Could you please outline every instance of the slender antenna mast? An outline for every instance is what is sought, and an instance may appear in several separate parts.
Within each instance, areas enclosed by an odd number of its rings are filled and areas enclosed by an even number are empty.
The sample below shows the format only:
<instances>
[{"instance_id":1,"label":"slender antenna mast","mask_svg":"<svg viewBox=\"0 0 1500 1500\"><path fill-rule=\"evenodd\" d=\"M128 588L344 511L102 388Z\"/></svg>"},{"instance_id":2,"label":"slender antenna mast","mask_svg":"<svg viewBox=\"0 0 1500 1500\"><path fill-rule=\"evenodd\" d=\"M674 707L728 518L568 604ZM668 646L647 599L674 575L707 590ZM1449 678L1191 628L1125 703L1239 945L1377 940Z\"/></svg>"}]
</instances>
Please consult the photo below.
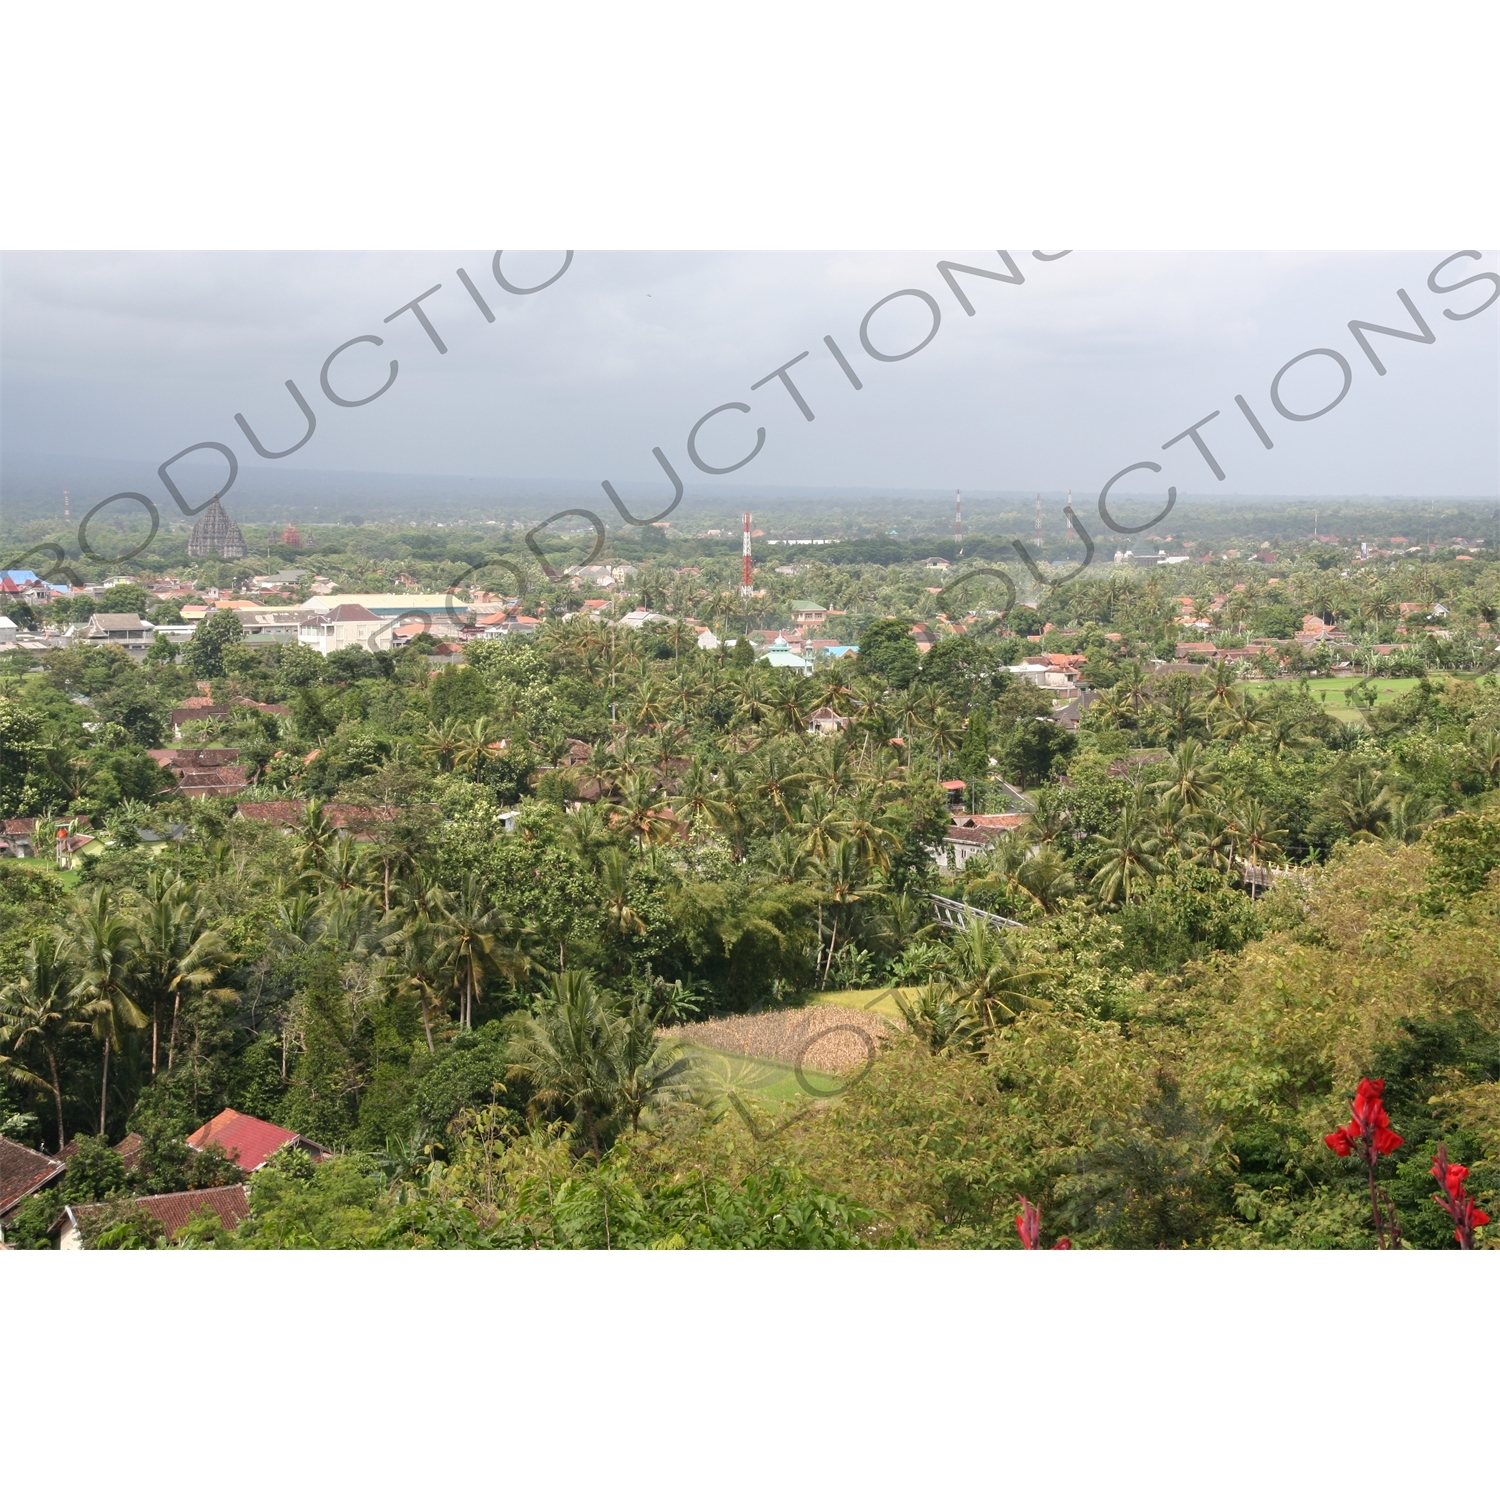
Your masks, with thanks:
<instances>
[{"instance_id":1,"label":"slender antenna mast","mask_svg":"<svg viewBox=\"0 0 1500 1500\"><path fill-rule=\"evenodd\" d=\"M956 493L955 510L955 536L958 557L963 555L963 529L961 495L961 489L957 489Z\"/></svg>"},{"instance_id":2,"label":"slender antenna mast","mask_svg":"<svg viewBox=\"0 0 1500 1500\"><path fill-rule=\"evenodd\" d=\"M1067 504L1067 530L1066 535L1069 542L1076 540L1073 524L1072 501L1072 493L1069 489Z\"/></svg>"},{"instance_id":3,"label":"slender antenna mast","mask_svg":"<svg viewBox=\"0 0 1500 1500\"><path fill-rule=\"evenodd\" d=\"M63 490L65 524L70 524L70 497L68 489Z\"/></svg>"},{"instance_id":4,"label":"slender antenna mast","mask_svg":"<svg viewBox=\"0 0 1500 1500\"><path fill-rule=\"evenodd\" d=\"M1035 543L1039 545L1043 542L1042 523L1042 508L1041 497L1039 492L1036 497L1036 510L1035 515L1034 538Z\"/></svg>"},{"instance_id":5,"label":"slender antenna mast","mask_svg":"<svg viewBox=\"0 0 1500 1500\"><path fill-rule=\"evenodd\" d=\"M742 561L742 570L741 597L748 599L752 592L752 552L751 529L751 513L745 512L743 516Z\"/></svg>"}]
</instances>

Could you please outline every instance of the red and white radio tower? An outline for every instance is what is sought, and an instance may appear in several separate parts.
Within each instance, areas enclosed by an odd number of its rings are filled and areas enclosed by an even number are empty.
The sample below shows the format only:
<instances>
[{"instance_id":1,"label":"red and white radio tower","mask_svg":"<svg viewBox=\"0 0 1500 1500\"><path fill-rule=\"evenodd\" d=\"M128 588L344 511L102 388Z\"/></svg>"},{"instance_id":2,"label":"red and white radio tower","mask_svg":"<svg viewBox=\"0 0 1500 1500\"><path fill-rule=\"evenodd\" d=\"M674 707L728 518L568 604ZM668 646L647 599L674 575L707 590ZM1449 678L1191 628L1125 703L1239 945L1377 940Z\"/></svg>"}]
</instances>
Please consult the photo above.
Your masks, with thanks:
<instances>
[{"instance_id":1,"label":"red and white radio tower","mask_svg":"<svg viewBox=\"0 0 1500 1500\"><path fill-rule=\"evenodd\" d=\"M751 513L743 513L742 570L741 595L747 598L752 594L752 553L751 530Z\"/></svg>"},{"instance_id":2,"label":"red and white radio tower","mask_svg":"<svg viewBox=\"0 0 1500 1500\"><path fill-rule=\"evenodd\" d=\"M956 490L955 513L955 537L958 555L961 556L963 551L963 529L961 499L961 490Z\"/></svg>"}]
</instances>

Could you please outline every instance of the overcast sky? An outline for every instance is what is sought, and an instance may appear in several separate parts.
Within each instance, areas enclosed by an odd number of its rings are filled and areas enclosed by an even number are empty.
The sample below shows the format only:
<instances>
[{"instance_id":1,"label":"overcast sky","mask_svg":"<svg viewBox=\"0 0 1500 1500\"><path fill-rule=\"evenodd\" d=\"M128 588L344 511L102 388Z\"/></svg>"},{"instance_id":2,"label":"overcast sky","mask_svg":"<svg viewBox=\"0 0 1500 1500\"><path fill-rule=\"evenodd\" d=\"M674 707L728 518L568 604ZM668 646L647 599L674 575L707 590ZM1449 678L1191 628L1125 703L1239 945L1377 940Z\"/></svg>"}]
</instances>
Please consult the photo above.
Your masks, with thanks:
<instances>
[{"instance_id":1,"label":"overcast sky","mask_svg":"<svg viewBox=\"0 0 1500 1500\"><path fill-rule=\"evenodd\" d=\"M995 250L834 253L579 253L556 283L530 296L507 293L494 278L491 253L14 253L4 256L0 431L5 453L161 461L196 441L228 443L247 467L262 465L233 419L240 411L270 450L289 447L307 426L284 386L291 378L317 414L315 436L282 464L306 468L612 481L644 502L670 491L650 452L657 445L695 490L750 484L1074 491L1088 497L1125 465L1151 459L1164 471L1131 478L1196 493L1493 496L1500 488L1497 393L1498 306L1457 322L1495 289L1485 281L1444 296L1428 290L1428 273L1455 248L1399 254L1074 254L1044 262L1027 249L1011 251L1024 285L958 276L976 314L968 316L936 267L942 258L1001 272ZM1271 379L1293 357L1318 347L1339 351L1353 371L1348 396L1323 418L1293 422L1275 412ZM910 288L928 293L941 313L936 336L909 359L878 361L861 346L860 321L879 299ZM887 354L910 348L933 326L927 303L907 295L873 315L868 337ZM1286 375L1279 394L1289 410L1312 412L1338 394L1342 373L1321 354ZM1396 291L1405 289L1437 338L1432 345L1371 336L1388 373L1381 378L1346 326L1351 318L1411 329ZM369 333L386 340L346 350L329 378L349 398L375 390L396 358L400 373L387 393L357 409L333 405L319 388L322 363L340 343ZM727 467L766 435L758 457L720 480L692 466L686 447L691 426L710 409L739 400L753 409L715 416L698 439L704 462ZM507 253L500 270L518 286L545 280L562 264L562 253ZM1228 477L1218 482L1190 440L1162 444L1217 409L1202 435ZM411 312L386 325L385 315L440 283L423 305L448 351L441 354ZM817 419L808 423L780 381L750 386L806 349L791 375ZM1453 262L1438 279L1446 285L1499 266L1495 253ZM1268 452L1234 404L1242 393L1275 444ZM833 336L864 386L857 392L822 342ZM463 267L495 316L488 323L457 277Z\"/></svg>"}]
</instances>

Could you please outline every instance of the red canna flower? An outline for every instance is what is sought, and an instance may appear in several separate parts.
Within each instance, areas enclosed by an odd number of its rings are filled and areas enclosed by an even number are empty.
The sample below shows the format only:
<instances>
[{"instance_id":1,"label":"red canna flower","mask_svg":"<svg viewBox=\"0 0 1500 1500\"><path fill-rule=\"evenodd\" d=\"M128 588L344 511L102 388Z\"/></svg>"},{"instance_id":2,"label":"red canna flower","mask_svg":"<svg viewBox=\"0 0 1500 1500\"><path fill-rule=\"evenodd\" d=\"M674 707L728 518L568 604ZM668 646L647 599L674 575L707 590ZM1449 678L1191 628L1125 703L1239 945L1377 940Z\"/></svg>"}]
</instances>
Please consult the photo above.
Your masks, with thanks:
<instances>
[{"instance_id":1,"label":"red canna flower","mask_svg":"<svg viewBox=\"0 0 1500 1500\"><path fill-rule=\"evenodd\" d=\"M1019 1200L1022 1212L1015 1216L1016 1228L1024 1248L1029 1250L1042 1248L1040 1241L1041 1234L1039 1209L1023 1196ZM1073 1249L1071 1240L1065 1236L1059 1238L1051 1248L1055 1249Z\"/></svg>"},{"instance_id":2,"label":"red canna flower","mask_svg":"<svg viewBox=\"0 0 1500 1500\"><path fill-rule=\"evenodd\" d=\"M1024 1248L1030 1250L1039 1248L1040 1228L1040 1213L1036 1207L1023 1196L1019 1199L1022 1212L1015 1217L1016 1228Z\"/></svg>"},{"instance_id":3,"label":"red canna flower","mask_svg":"<svg viewBox=\"0 0 1500 1500\"><path fill-rule=\"evenodd\" d=\"M1383 1101L1383 1079L1361 1078L1352 1106L1352 1117L1349 1124L1324 1137L1325 1143L1340 1157L1359 1156L1367 1168L1372 1211L1379 1245L1385 1249L1387 1224L1382 1209L1382 1195L1376 1185L1375 1174L1379 1158L1393 1153L1403 1145L1403 1138L1392 1130ZM1400 1226L1387 1199L1392 1245L1400 1244Z\"/></svg>"},{"instance_id":4,"label":"red canna flower","mask_svg":"<svg viewBox=\"0 0 1500 1500\"><path fill-rule=\"evenodd\" d=\"M1473 1229L1491 1223L1489 1216L1474 1203L1465 1186L1469 1170L1467 1166L1447 1162L1446 1145L1440 1144L1430 1172L1438 1181L1442 1192L1430 1195L1448 1214L1455 1224L1454 1235L1461 1248L1473 1250Z\"/></svg>"}]
</instances>

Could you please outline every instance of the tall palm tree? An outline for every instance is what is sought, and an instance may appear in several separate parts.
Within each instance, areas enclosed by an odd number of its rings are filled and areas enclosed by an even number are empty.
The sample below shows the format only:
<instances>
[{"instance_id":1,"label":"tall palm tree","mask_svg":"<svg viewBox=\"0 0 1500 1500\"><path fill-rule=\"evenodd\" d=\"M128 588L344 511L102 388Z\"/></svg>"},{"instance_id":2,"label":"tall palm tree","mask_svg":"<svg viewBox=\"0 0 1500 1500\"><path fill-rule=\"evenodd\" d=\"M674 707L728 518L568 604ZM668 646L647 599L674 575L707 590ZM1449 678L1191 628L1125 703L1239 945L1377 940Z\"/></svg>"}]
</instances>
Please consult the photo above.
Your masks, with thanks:
<instances>
[{"instance_id":1,"label":"tall palm tree","mask_svg":"<svg viewBox=\"0 0 1500 1500\"><path fill-rule=\"evenodd\" d=\"M433 919L438 941L438 960L451 976L451 984L460 997L460 1024L464 1030L472 1029L474 1007L487 978L498 973L517 980L531 968L526 928L490 902L478 877L469 872L455 890L441 892Z\"/></svg>"},{"instance_id":2,"label":"tall palm tree","mask_svg":"<svg viewBox=\"0 0 1500 1500\"><path fill-rule=\"evenodd\" d=\"M1032 963L1024 948L1015 940L1002 935L989 923L976 920L961 930L954 943L952 963L955 987L990 1032L1017 1019L1025 1010L1041 1008L1040 986L1049 976L1048 971Z\"/></svg>"},{"instance_id":3,"label":"tall palm tree","mask_svg":"<svg viewBox=\"0 0 1500 1500\"><path fill-rule=\"evenodd\" d=\"M701 761L695 760L684 777L675 801L675 810L679 819L687 826L695 828L704 822L721 826L730 813L730 803L723 790L714 780Z\"/></svg>"},{"instance_id":4,"label":"tall palm tree","mask_svg":"<svg viewBox=\"0 0 1500 1500\"><path fill-rule=\"evenodd\" d=\"M309 800L302 819L292 831L299 850L299 863L303 869L321 870L339 837L338 830L324 812L322 802L315 798Z\"/></svg>"},{"instance_id":5,"label":"tall palm tree","mask_svg":"<svg viewBox=\"0 0 1500 1500\"><path fill-rule=\"evenodd\" d=\"M621 1107L629 1117L632 1134L637 1133L642 1112L651 1104L685 1096L691 1088L692 1064L678 1044L658 1039L655 1015L645 1000L638 997L622 1015L615 1057L618 1095Z\"/></svg>"},{"instance_id":6,"label":"tall palm tree","mask_svg":"<svg viewBox=\"0 0 1500 1500\"><path fill-rule=\"evenodd\" d=\"M1190 814L1196 814L1208 804L1219 782L1219 776L1206 762L1202 742L1189 739L1181 742L1165 763L1163 777L1150 785L1150 789Z\"/></svg>"},{"instance_id":7,"label":"tall palm tree","mask_svg":"<svg viewBox=\"0 0 1500 1500\"><path fill-rule=\"evenodd\" d=\"M801 851L814 860L825 858L832 843L847 835L848 827L839 804L821 790L813 790L802 803L791 829L801 841Z\"/></svg>"},{"instance_id":8,"label":"tall palm tree","mask_svg":"<svg viewBox=\"0 0 1500 1500\"><path fill-rule=\"evenodd\" d=\"M629 867L622 852L616 848L606 848L600 855L598 869L599 885L610 926L622 936L645 935L648 926L632 903L628 887Z\"/></svg>"},{"instance_id":9,"label":"tall palm tree","mask_svg":"<svg viewBox=\"0 0 1500 1500\"><path fill-rule=\"evenodd\" d=\"M1138 797L1134 797L1121 809L1111 838L1101 838L1092 883L1103 905L1128 903L1149 886L1161 869L1159 860L1160 842L1148 810Z\"/></svg>"},{"instance_id":10,"label":"tall palm tree","mask_svg":"<svg viewBox=\"0 0 1500 1500\"><path fill-rule=\"evenodd\" d=\"M449 759L453 770L477 774L488 760L493 759L501 753L503 739L499 725L488 717L482 715L469 724L462 726L447 743Z\"/></svg>"},{"instance_id":11,"label":"tall palm tree","mask_svg":"<svg viewBox=\"0 0 1500 1500\"><path fill-rule=\"evenodd\" d=\"M847 929L852 925L853 910L860 901L875 894L877 889L869 881L869 866L858 843L853 838L834 842L825 857L815 862L813 867L820 892L820 901L834 909L833 925L829 940L823 978L825 985L837 945L840 925Z\"/></svg>"},{"instance_id":12,"label":"tall palm tree","mask_svg":"<svg viewBox=\"0 0 1500 1500\"><path fill-rule=\"evenodd\" d=\"M1024 862L1017 875L1018 884L1045 914L1051 915L1057 912L1064 901L1074 894L1076 887L1073 875L1055 849L1048 847Z\"/></svg>"},{"instance_id":13,"label":"tall palm tree","mask_svg":"<svg viewBox=\"0 0 1500 1500\"><path fill-rule=\"evenodd\" d=\"M809 784L835 798L853 790L858 780L856 769L847 740L841 735L824 739L807 763Z\"/></svg>"},{"instance_id":14,"label":"tall palm tree","mask_svg":"<svg viewBox=\"0 0 1500 1500\"><path fill-rule=\"evenodd\" d=\"M665 842L671 838L675 825L665 798L662 794L653 775L644 772L631 777L622 787L617 814L622 829L636 840L638 847Z\"/></svg>"},{"instance_id":15,"label":"tall palm tree","mask_svg":"<svg viewBox=\"0 0 1500 1500\"><path fill-rule=\"evenodd\" d=\"M1335 800L1338 811L1352 833L1357 837L1373 838L1378 836L1390 817L1390 809L1394 796L1393 788L1382 785L1378 777L1362 769L1353 781Z\"/></svg>"},{"instance_id":16,"label":"tall palm tree","mask_svg":"<svg viewBox=\"0 0 1500 1500\"><path fill-rule=\"evenodd\" d=\"M896 853L901 849L900 840L882 821L882 812L875 787L868 786L861 789L847 809L845 816L845 838L857 846L863 859L873 868L882 871L888 871Z\"/></svg>"},{"instance_id":17,"label":"tall palm tree","mask_svg":"<svg viewBox=\"0 0 1500 1500\"><path fill-rule=\"evenodd\" d=\"M618 1015L603 1001L586 970L574 970L552 975L544 991L542 1004L529 1022L515 1052L517 1070L530 1078L537 1102L570 1112L576 1132L585 1140L596 1159L604 1153L601 1133L621 1107L620 1064L624 1028Z\"/></svg>"},{"instance_id":18,"label":"tall palm tree","mask_svg":"<svg viewBox=\"0 0 1500 1500\"><path fill-rule=\"evenodd\" d=\"M1288 830L1278 824L1273 812L1255 799L1246 797L1236 810L1234 820L1239 832L1239 845L1247 865L1269 869L1276 861L1285 857L1282 842ZM1252 893L1258 883L1252 876Z\"/></svg>"},{"instance_id":19,"label":"tall palm tree","mask_svg":"<svg viewBox=\"0 0 1500 1500\"><path fill-rule=\"evenodd\" d=\"M1218 732L1221 737L1237 741L1246 738L1253 738L1263 733L1267 727L1268 723L1254 696L1246 691L1240 691L1222 713Z\"/></svg>"},{"instance_id":20,"label":"tall palm tree","mask_svg":"<svg viewBox=\"0 0 1500 1500\"><path fill-rule=\"evenodd\" d=\"M160 1019L163 1008L170 1004L169 1067L175 1050L181 1003L184 992L207 989L232 960L226 936L210 925L185 882L171 871L155 869L148 874L145 898L131 915L136 945L134 989L136 999L149 1007L151 1030L151 1073L154 1078L158 1069Z\"/></svg>"},{"instance_id":21,"label":"tall palm tree","mask_svg":"<svg viewBox=\"0 0 1500 1500\"><path fill-rule=\"evenodd\" d=\"M1492 787L1500 783L1500 734L1492 730L1485 732L1470 731L1469 746L1488 782Z\"/></svg>"},{"instance_id":22,"label":"tall palm tree","mask_svg":"<svg viewBox=\"0 0 1500 1500\"><path fill-rule=\"evenodd\" d=\"M808 779L806 774L798 770L782 746L773 743L759 761L753 774L755 778L754 795L773 809L783 825L791 821L791 806L798 798Z\"/></svg>"},{"instance_id":23,"label":"tall palm tree","mask_svg":"<svg viewBox=\"0 0 1500 1500\"><path fill-rule=\"evenodd\" d=\"M433 922L425 911L413 910L405 924L394 937L391 945L398 950L396 993L416 998L419 1005L429 1055L435 1055L433 1024L444 990L444 970L440 936Z\"/></svg>"},{"instance_id":24,"label":"tall palm tree","mask_svg":"<svg viewBox=\"0 0 1500 1500\"><path fill-rule=\"evenodd\" d=\"M469 738L466 727L455 717L446 717L439 723L429 725L418 738L419 747L426 756L436 763L440 770L447 771L453 769L454 757Z\"/></svg>"},{"instance_id":25,"label":"tall palm tree","mask_svg":"<svg viewBox=\"0 0 1500 1500\"><path fill-rule=\"evenodd\" d=\"M47 1062L48 1075L45 1079L13 1063L10 1070L15 1076L50 1093L55 1104L58 1151L67 1144L63 1102L57 1051L67 1033L87 1027L83 998L73 993L68 965L68 945L59 932L41 933L26 950L22 977L0 991L0 1047L8 1048L13 1057L33 1046L40 1048Z\"/></svg>"},{"instance_id":26,"label":"tall palm tree","mask_svg":"<svg viewBox=\"0 0 1500 1500\"><path fill-rule=\"evenodd\" d=\"M1204 680L1209 713L1222 716L1233 712L1239 673L1231 661L1221 660L1213 668L1211 674Z\"/></svg>"},{"instance_id":27,"label":"tall palm tree","mask_svg":"<svg viewBox=\"0 0 1500 1500\"><path fill-rule=\"evenodd\" d=\"M80 975L73 992L83 999L95 1038L100 1042L102 1055L99 1134L106 1134L109 1061L112 1050L119 1051L127 1031L144 1028L150 1019L136 1005L129 988L133 981L132 969L138 951L134 926L115 906L110 887L102 885L73 909L73 939Z\"/></svg>"}]
</instances>

